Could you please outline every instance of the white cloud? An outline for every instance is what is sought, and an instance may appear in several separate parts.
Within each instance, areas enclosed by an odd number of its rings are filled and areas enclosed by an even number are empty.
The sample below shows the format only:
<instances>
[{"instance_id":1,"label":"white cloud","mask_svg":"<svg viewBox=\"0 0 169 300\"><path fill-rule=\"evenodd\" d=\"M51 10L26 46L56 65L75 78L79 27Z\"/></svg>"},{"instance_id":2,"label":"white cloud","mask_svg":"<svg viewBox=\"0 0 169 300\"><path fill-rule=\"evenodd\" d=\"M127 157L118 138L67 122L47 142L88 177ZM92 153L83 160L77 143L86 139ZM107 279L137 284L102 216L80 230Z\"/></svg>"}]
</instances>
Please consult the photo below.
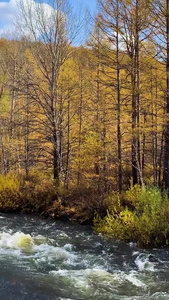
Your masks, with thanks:
<instances>
[{"instance_id":1,"label":"white cloud","mask_svg":"<svg viewBox=\"0 0 169 300\"><path fill-rule=\"evenodd\" d=\"M18 10L18 4L19 0L11 0L8 2L0 2L0 35L7 36L11 34L9 33L13 33L14 29L14 20ZM47 18L49 18L51 14L52 10L51 6L45 3L37 3L33 1L35 0L22 0L22 1L24 4L24 6L28 6L32 7L32 10L35 11L41 6Z\"/></svg>"}]
</instances>

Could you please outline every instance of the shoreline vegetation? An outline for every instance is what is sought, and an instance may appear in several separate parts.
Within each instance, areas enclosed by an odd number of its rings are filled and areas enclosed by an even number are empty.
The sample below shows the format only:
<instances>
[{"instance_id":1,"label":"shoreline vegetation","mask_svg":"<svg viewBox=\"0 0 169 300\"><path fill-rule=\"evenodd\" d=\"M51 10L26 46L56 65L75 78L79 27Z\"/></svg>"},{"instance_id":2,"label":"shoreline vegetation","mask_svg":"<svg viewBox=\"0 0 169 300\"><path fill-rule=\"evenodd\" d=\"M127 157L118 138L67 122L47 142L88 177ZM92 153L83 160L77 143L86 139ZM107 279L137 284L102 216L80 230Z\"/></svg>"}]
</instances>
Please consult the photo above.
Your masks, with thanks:
<instances>
[{"instance_id":1,"label":"shoreline vegetation","mask_svg":"<svg viewBox=\"0 0 169 300\"><path fill-rule=\"evenodd\" d=\"M7 212L19 212L39 215L56 219L76 221L82 224L91 223L95 231L115 240L121 240L127 242L134 242L141 247L154 246L161 247L169 244L169 203L167 193L161 191L155 187L148 187L136 185L123 193L114 192L110 192L100 196L98 192L91 186L78 187L72 184L71 188L66 189L62 186L57 186L49 176L40 175L36 172L32 172L28 179L23 176L17 176L11 173L5 176L3 175L0 176L0 211L4 213Z\"/></svg>"},{"instance_id":2,"label":"shoreline vegetation","mask_svg":"<svg viewBox=\"0 0 169 300\"><path fill-rule=\"evenodd\" d=\"M101 208L101 203L98 202L98 210L96 202L98 199L92 188L88 187L77 187L72 184L72 186L69 190L64 188L60 183L59 187L51 177L42 175L36 172L32 172L27 179L24 175L17 176L12 173L5 175L0 175L0 212L13 212L34 213L46 217L59 218L63 220L68 220L77 221L83 224L87 222L91 222L93 220L96 209L99 213L99 205ZM93 192L93 200L91 198Z\"/></svg>"}]
</instances>

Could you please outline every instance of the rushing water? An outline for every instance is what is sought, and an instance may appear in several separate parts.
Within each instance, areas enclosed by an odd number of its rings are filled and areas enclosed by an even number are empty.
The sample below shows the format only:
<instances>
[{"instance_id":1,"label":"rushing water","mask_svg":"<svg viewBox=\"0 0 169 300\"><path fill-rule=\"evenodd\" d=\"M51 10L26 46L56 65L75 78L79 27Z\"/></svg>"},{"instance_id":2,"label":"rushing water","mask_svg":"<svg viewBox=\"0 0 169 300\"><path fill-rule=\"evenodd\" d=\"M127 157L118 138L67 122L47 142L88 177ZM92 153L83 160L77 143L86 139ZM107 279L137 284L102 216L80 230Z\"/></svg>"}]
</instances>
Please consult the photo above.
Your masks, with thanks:
<instances>
[{"instance_id":1,"label":"rushing water","mask_svg":"<svg viewBox=\"0 0 169 300\"><path fill-rule=\"evenodd\" d=\"M147 250L137 249L133 244L115 243L93 233L91 229L76 224L51 221L29 216L19 215L0 215L0 300L57 300L101 300L118 299L126 300L130 299L135 300L156 300L169 299L169 249L158 250L158 249Z\"/></svg>"}]
</instances>

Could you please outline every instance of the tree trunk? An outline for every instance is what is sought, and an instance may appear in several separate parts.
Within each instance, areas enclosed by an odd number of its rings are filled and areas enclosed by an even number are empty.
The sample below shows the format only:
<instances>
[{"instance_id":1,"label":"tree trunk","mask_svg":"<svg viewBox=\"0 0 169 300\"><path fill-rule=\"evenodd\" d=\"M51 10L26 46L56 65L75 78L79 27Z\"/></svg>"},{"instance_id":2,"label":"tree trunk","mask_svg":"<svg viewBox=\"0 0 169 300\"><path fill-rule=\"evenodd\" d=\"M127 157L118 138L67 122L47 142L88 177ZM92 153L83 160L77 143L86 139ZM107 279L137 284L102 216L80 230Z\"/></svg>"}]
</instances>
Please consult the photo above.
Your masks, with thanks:
<instances>
[{"instance_id":1,"label":"tree trunk","mask_svg":"<svg viewBox=\"0 0 169 300\"><path fill-rule=\"evenodd\" d=\"M59 181L59 162L58 164L59 160L58 154L57 137L56 130L54 130L53 139L54 137L53 150L53 177L56 182Z\"/></svg>"},{"instance_id":2,"label":"tree trunk","mask_svg":"<svg viewBox=\"0 0 169 300\"><path fill-rule=\"evenodd\" d=\"M137 107L136 111L137 115L137 149L136 147L137 155L137 169L139 170L138 175L139 173L139 182L142 186L143 176L142 177L141 161L141 144L140 125L140 66L139 40L139 0L136 0L136 17L135 32L136 30L135 37L135 57L136 63L135 61L136 73L136 89Z\"/></svg>"},{"instance_id":3,"label":"tree trunk","mask_svg":"<svg viewBox=\"0 0 169 300\"><path fill-rule=\"evenodd\" d=\"M158 95L158 89L157 74L156 75L156 81L155 79L156 87L156 94L155 111L155 133L154 140L155 138L154 145L155 149L154 150L154 159L155 175L155 182L157 186L158 167L158 161L157 163L158 155L158 109L157 105Z\"/></svg>"},{"instance_id":4,"label":"tree trunk","mask_svg":"<svg viewBox=\"0 0 169 300\"><path fill-rule=\"evenodd\" d=\"M30 176L29 175L29 99L28 86L27 88L26 105L26 120L25 137L25 167L26 177Z\"/></svg>"},{"instance_id":5,"label":"tree trunk","mask_svg":"<svg viewBox=\"0 0 169 300\"><path fill-rule=\"evenodd\" d=\"M146 141L146 136L144 132L143 136L142 149L142 171L144 177L145 160L145 155ZM146 115L146 111L144 114L144 124L145 124L147 120Z\"/></svg>"},{"instance_id":6,"label":"tree trunk","mask_svg":"<svg viewBox=\"0 0 169 300\"><path fill-rule=\"evenodd\" d=\"M161 144L160 151L159 160L158 167L159 165L158 180L158 186L161 187L162 187L161 181L162 169L162 162L164 151L164 130L163 130L161 138Z\"/></svg>"},{"instance_id":7,"label":"tree trunk","mask_svg":"<svg viewBox=\"0 0 169 300\"><path fill-rule=\"evenodd\" d=\"M117 70L117 131L118 149L118 188L121 193L122 189L122 164L121 145L121 102L120 83L120 74L119 55L119 0L117 0L117 9L116 26L117 30L116 37L116 52Z\"/></svg>"},{"instance_id":8,"label":"tree trunk","mask_svg":"<svg viewBox=\"0 0 169 300\"><path fill-rule=\"evenodd\" d=\"M77 185L81 184L80 183L81 171L81 151L82 135L82 113L83 97L83 86L82 71L80 66L80 95L79 112L79 135L78 152L78 168Z\"/></svg>"},{"instance_id":9,"label":"tree trunk","mask_svg":"<svg viewBox=\"0 0 169 300\"><path fill-rule=\"evenodd\" d=\"M136 99L135 95L136 91L136 84L135 86L136 80L135 71L135 67L133 64L132 69L131 79L132 83L132 136L133 134L132 141L132 174L133 186L138 183L137 168L137 140L136 136L137 118L137 113L136 109L137 109L136 103Z\"/></svg>"},{"instance_id":10,"label":"tree trunk","mask_svg":"<svg viewBox=\"0 0 169 300\"><path fill-rule=\"evenodd\" d=\"M167 49L166 68L166 82L167 86L166 97L166 116L167 118L164 131L164 143L165 141L164 150L164 172L163 177L164 181L165 189L169 191L169 122L168 118L169 116L169 0L166 0L166 10L167 8L166 15L166 25L167 43Z\"/></svg>"},{"instance_id":11,"label":"tree trunk","mask_svg":"<svg viewBox=\"0 0 169 300\"><path fill-rule=\"evenodd\" d=\"M65 179L65 188L68 189L69 183L70 164L70 92L69 81L70 79L68 75L68 97L67 102L68 100L67 107L67 145L66 162Z\"/></svg>"}]
</instances>

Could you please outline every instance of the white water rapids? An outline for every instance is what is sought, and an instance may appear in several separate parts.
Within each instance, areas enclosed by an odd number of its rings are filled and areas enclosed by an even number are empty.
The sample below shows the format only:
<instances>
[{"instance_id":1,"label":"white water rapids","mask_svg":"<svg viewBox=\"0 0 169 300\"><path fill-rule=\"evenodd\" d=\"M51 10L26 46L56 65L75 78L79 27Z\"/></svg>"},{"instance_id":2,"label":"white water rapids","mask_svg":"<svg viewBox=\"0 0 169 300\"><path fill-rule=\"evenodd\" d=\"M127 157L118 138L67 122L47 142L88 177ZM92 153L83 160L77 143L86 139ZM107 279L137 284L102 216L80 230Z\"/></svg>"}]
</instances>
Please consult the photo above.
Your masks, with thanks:
<instances>
[{"instance_id":1,"label":"white water rapids","mask_svg":"<svg viewBox=\"0 0 169 300\"><path fill-rule=\"evenodd\" d=\"M0 215L0 300L91 300L130 300L158 300L169 299L169 249L159 249L144 250L136 248L133 244L129 244L114 242L97 235L89 228L67 222L54 221L41 219L37 217L10 214L12 215Z\"/></svg>"}]
</instances>

